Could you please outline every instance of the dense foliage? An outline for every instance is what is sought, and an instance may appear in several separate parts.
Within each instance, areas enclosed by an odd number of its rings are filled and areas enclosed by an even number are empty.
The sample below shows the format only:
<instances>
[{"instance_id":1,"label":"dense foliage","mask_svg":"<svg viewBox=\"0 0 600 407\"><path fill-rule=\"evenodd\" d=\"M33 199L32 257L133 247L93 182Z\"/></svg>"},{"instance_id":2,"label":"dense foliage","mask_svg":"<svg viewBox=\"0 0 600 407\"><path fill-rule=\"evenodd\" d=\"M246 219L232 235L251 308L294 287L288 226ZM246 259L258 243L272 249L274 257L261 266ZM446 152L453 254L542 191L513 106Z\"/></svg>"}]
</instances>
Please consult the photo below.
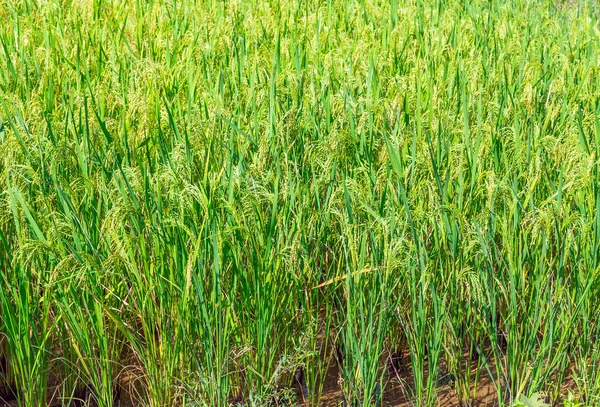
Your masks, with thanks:
<instances>
[{"instance_id":1,"label":"dense foliage","mask_svg":"<svg viewBox=\"0 0 600 407\"><path fill-rule=\"evenodd\" d=\"M91 397L99 407L109 407L121 394L125 375L133 383L128 390L141 406L295 405L303 400L318 406L329 372L337 368L342 395L352 407L373 405L399 382L412 406L433 406L450 386L465 406L477 399L481 381L492 383L492 404L507 405L537 393L558 404L570 390L582 406L600 404L600 43L598 2L530 0L342 0L170 0L0 0L0 396L17 398L20 407L45 407L50 400Z\"/></svg>"}]
</instances>

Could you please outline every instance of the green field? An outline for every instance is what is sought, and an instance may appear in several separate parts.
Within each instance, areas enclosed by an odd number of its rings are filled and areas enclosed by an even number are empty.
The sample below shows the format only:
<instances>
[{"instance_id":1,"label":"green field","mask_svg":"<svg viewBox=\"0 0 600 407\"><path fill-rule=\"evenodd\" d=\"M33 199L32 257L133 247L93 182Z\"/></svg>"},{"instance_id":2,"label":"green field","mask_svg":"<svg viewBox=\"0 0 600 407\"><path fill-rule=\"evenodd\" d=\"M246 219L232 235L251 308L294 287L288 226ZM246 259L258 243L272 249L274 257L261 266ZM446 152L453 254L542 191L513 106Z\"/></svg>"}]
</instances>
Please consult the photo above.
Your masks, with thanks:
<instances>
[{"instance_id":1,"label":"green field","mask_svg":"<svg viewBox=\"0 0 600 407\"><path fill-rule=\"evenodd\" d=\"M0 405L27 407L66 406L266 406L559 406L600 406L600 3L587 0L0 0Z\"/></svg>"}]
</instances>

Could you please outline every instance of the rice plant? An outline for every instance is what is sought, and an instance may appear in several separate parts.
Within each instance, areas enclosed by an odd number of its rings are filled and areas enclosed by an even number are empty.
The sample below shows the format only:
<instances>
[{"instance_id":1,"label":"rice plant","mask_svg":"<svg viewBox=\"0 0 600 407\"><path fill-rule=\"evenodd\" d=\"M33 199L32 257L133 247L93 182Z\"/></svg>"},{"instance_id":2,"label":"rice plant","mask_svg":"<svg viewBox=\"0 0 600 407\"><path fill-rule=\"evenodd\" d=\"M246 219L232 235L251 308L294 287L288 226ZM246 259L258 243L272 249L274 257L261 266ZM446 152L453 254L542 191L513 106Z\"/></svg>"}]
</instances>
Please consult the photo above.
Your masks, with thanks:
<instances>
[{"instance_id":1,"label":"rice plant","mask_svg":"<svg viewBox=\"0 0 600 407\"><path fill-rule=\"evenodd\" d=\"M431 0L238 0L0 0L0 405L36 406L334 406L541 405L596 406L600 401L600 9L592 0Z\"/></svg>"}]
</instances>

